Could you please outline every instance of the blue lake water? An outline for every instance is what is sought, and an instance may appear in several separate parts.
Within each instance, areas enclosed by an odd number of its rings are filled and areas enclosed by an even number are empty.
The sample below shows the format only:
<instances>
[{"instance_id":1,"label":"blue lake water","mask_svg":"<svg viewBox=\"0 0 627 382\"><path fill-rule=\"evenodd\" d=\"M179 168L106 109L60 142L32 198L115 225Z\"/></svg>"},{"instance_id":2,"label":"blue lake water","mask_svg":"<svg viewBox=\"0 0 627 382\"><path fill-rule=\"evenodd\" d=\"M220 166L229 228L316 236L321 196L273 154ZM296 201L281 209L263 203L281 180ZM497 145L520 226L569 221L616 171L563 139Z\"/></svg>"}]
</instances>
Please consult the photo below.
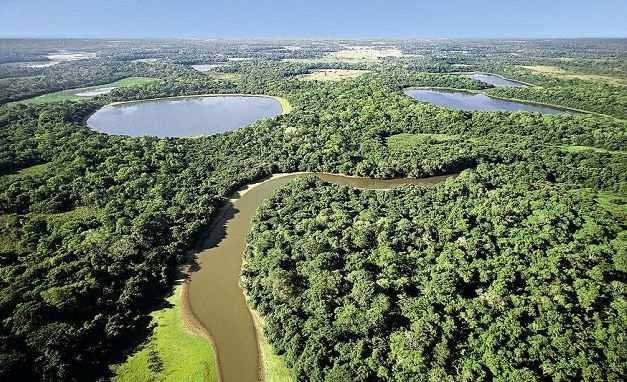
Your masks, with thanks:
<instances>
[{"instance_id":1,"label":"blue lake water","mask_svg":"<svg viewBox=\"0 0 627 382\"><path fill-rule=\"evenodd\" d=\"M575 114L575 113L561 109L544 106L492 98L483 94L437 89L406 89L405 94L419 101L428 102L440 106L456 109L470 111L519 111L536 112L546 114Z\"/></svg>"},{"instance_id":2,"label":"blue lake water","mask_svg":"<svg viewBox=\"0 0 627 382\"><path fill-rule=\"evenodd\" d=\"M471 74L467 75L467 77L487 83L497 87L527 87L524 84L514 81L503 78L499 76L490 74L482 73Z\"/></svg>"},{"instance_id":3,"label":"blue lake water","mask_svg":"<svg viewBox=\"0 0 627 382\"><path fill-rule=\"evenodd\" d=\"M198 136L224 132L247 126L259 119L273 117L282 113L282 107L278 101L270 97L252 96L210 96L143 101L106 106L94 113L87 121L87 125L97 131L109 134L135 136L180 137Z\"/></svg>"}]
</instances>

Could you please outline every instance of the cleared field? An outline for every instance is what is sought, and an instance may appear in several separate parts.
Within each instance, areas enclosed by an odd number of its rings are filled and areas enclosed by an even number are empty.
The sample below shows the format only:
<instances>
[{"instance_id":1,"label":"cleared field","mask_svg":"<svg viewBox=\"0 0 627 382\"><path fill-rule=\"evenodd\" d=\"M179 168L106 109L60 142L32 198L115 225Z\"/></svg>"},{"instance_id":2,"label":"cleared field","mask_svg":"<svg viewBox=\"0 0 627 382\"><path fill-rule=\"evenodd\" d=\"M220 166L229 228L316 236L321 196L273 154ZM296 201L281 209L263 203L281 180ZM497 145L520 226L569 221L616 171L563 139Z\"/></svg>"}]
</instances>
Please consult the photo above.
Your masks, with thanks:
<instances>
[{"instance_id":1,"label":"cleared field","mask_svg":"<svg viewBox=\"0 0 627 382\"><path fill-rule=\"evenodd\" d=\"M537 65L533 66L521 66L524 68L528 69L537 73L559 78L562 79L578 79L590 81L604 82L617 85L627 85L627 81L623 79L609 76L590 74L575 73L569 72L558 67L546 65Z\"/></svg>"},{"instance_id":2,"label":"cleared field","mask_svg":"<svg viewBox=\"0 0 627 382\"><path fill-rule=\"evenodd\" d=\"M403 56L402 51L396 48L376 48L365 46L348 46L347 48L336 52L329 53L328 57L339 60L360 61L374 61L379 58L388 57L399 57Z\"/></svg>"},{"instance_id":3,"label":"cleared field","mask_svg":"<svg viewBox=\"0 0 627 382\"><path fill-rule=\"evenodd\" d=\"M228 60L231 61L250 61L254 59L251 57L229 57Z\"/></svg>"},{"instance_id":4,"label":"cleared field","mask_svg":"<svg viewBox=\"0 0 627 382\"><path fill-rule=\"evenodd\" d=\"M362 46L347 46L346 48L335 52L331 52L326 54L320 58L294 59L283 59L287 62L308 63L334 63L343 62L347 63L370 62L376 62L379 58L390 57L412 56L403 54L401 50L395 48L383 47L379 48Z\"/></svg>"},{"instance_id":5,"label":"cleared field","mask_svg":"<svg viewBox=\"0 0 627 382\"><path fill-rule=\"evenodd\" d=\"M216 72L208 71L210 72L205 72L205 76L206 74L210 78L236 82L241 79L241 74L237 73L230 73Z\"/></svg>"},{"instance_id":6,"label":"cleared field","mask_svg":"<svg viewBox=\"0 0 627 382\"><path fill-rule=\"evenodd\" d=\"M190 332L185 326L182 316L180 299L182 286L178 285L174 294L167 299L170 306L152 313L155 327L152 337L139 351L132 355L122 364L118 365L113 368L115 376L112 380L118 382L158 381L215 382L219 380L216 354L210 343L204 339Z\"/></svg>"},{"instance_id":7,"label":"cleared field","mask_svg":"<svg viewBox=\"0 0 627 382\"><path fill-rule=\"evenodd\" d=\"M0 251L4 252L17 251L19 248L19 236L17 230L13 228L16 224L18 220L18 216L15 214L0 214Z\"/></svg>"},{"instance_id":8,"label":"cleared field","mask_svg":"<svg viewBox=\"0 0 627 382\"><path fill-rule=\"evenodd\" d=\"M16 101L19 103L36 103L36 104L69 100L76 101L88 98L99 94L98 90L101 89L105 90L109 88L114 88L128 86L133 86L158 81L157 79L145 77L128 77L109 84L94 86L90 87L70 89L51 93L20 101ZM83 93L87 95L78 95Z\"/></svg>"},{"instance_id":9,"label":"cleared field","mask_svg":"<svg viewBox=\"0 0 627 382\"><path fill-rule=\"evenodd\" d=\"M311 71L307 74L297 77L302 80L306 80L331 81L337 81L354 78L369 72L370 71L364 70L335 69L317 69Z\"/></svg>"},{"instance_id":10,"label":"cleared field","mask_svg":"<svg viewBox=\"0 0 627 382\"><path fill-rule=\"evenodd\" d=\"M393 135L387 139L387 144L390 150L395 151L400 151L411 150L417 146L429 143L440 143L459 139L459 135L439 134L419 133L415 134L405 133Z\"/></svg>"},{"instance_id":11,"label":"cleared field","mask_svg":"<svg viewBox=\"0 0 627 382\"><path fill-rule=\"evenodd\" d=\"M48 164L44 163L45 164L40 164L31 166L20 170L15 173L11 174L3 175L2 178L11 178L25 176L38 176L42 174L47 170Z\"/></svg>"}]
</instances>

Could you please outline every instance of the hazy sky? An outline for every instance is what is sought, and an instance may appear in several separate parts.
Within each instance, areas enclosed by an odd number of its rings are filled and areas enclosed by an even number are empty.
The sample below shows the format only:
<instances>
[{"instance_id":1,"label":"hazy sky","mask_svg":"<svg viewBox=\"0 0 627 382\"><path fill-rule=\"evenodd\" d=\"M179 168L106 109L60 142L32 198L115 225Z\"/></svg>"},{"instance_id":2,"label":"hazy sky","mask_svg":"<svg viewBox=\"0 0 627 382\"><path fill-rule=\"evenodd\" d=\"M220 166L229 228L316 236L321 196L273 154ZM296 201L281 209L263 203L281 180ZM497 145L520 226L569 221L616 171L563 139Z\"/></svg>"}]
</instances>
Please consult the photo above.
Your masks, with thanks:
<instances>
[{"instance_id":1,"label":"hazy sky","mask_svg":"<svg viewBox=\"0 0 627 382\"><path fill-rule=\"evenodd\" d=\"M0 37L247 37L304 38L328 37L333 38L402 37L591 37L602 36L627 37L627 0L331 0L248 0L217 0L0 0Z\"/></svg>"}]
</instances>

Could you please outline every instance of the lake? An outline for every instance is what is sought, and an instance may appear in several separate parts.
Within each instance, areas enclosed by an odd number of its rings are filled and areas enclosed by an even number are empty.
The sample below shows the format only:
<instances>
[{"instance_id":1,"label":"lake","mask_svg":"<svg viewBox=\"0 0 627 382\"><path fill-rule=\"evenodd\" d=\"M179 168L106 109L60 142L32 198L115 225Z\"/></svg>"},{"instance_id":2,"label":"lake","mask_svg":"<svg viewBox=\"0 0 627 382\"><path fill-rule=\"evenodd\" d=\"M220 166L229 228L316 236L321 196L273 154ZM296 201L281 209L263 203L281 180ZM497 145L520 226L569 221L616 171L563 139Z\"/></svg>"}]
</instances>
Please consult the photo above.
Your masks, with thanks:
<instances>
[{"instance_id":1,"label":"lake","mask_svg":"<svg viewBox=\"0 0 627 382\"><path fill-rule=\"evenodd\" d=\"M439 106L468 111L506 111L510 112L519 111L536 112L544 114L575 114L574 112L552 107L499 99L490 97L484 94L440 89L406 89L405 94L419 101L428 102Z\"/></svg>"},{"instance_id":2,"label":"lake","mask_svg":"<svg viewBox=\"0 0 627 382\"><path fill-rule=\"evenodd\" d=\"M500 76L491 74L483 73L476 73L467 75L467 77L490 84L497 87L527 87L524 84L504 78Z\"/></svg>"},{"instance_id":3,"label":"lake","mask_svg":"<svg viewBox=\"0 0 627 382\"><path fill-rule=\"evenodd\" d=\"M281 104L273 98L262 96L200 96L192 97L151 100L108 105L94 113L87 121L87 125L91 128L102 133L133 136L182 137L188 137L212 134L224 132L247 126L260 119L273 117L282 113Z\"/></svg>"},{"instance_id":4,"label":"lake","mask_svg":"<svg viewBox=\"0 0 627 382\"><path fill-rule=\"evenodd\" d=\"M101 87L85 88L75 94L76 96L85 97L92 97L94 96L107 94L111 92L115 87L116 86L103 86Z\"/></svg>"}]
</instances>

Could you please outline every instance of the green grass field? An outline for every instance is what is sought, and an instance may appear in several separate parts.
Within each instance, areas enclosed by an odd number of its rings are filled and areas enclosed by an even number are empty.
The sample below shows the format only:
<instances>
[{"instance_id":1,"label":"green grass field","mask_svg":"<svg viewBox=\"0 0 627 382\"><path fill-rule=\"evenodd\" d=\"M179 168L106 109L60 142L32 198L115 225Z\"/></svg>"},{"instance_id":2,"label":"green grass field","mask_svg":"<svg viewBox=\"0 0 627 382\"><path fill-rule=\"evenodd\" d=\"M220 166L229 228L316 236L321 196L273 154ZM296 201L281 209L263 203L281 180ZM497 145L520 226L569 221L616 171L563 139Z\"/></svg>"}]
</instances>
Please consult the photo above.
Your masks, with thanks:
<instances>
[{"instance_id":1,"label":"green grass field","mask_svg":"<svg viewBox=\"0 0 627 382\"><path fill-rule=\"evenodd\" d=\"M345 48L334 52L329 52L318 58L289 58L282 60L286 62L305 63L370 63L377 62L380 58L391 57L411 57L411 54L405 54L399 49L391 47L350 46L346 46Z\"/></svg>"},{"instance_id":2,"label":"green grass field","mask_svg":"<svg viewBox=\"0 0 627 382\"><path fill-rule=\"evenodd\" d=\"M381 47L357 46L347 46L346 48L335 52L328 53L328 57L343 61L351 61L370 62L375 61L380 58L389 57L400 57L404 55L400 49L391 47Z\"/></svg>"},{"instance_id":3,"label":"green grass field","mask_svg":"<svg viewBox=\"0 0 627 382\"><path fill-rule=\"evenodd\" d=\"M91 98L91 96L80 96L76 94L92 90L109 87L125 87L139 85L156 81L157 79L145 77L129 77L113 82L113 83L89 87L71 89L50 93L20 101L16 101L19 103L36 104L65 101L68 100L75 101L87 99Z\"/></svg>"},{"instance_id":4,"label":"green grass field","mask_svg":"<svg viewBox=\"0 0 627 382\"><path fill-rule=\"evenodd\" d=\"M0 251L5 252L15 251L19 250L19 239L18 232L13 228L17 222L18 216L15 214L0 214Z\"/></svg>"},{"instance_id":5,"label":"green grass field","mask_svg":"<svg viewBox=\"0 0 627 382\"><path fill-rule=\"evenodd\" d=\"M458 135L440 134L416 133L418 134L402 133L391 136L387 139L387 144L390 150L395 151L401 151L410 150L420 145L428 143L438 143L460 139Z\"/></svg>"},{"instance_id":6,"label":"green grass field","mask_svg":"<svg viewBox=\"0 0 627 382\"><path fill-rule=\"evenodd\" d=\"M545 65L535 65L533 66L521 66L536 73L537 73L567 80L570 79L577 79L591 81L603 82L616 85L627 85L627 81L624 79L603 75L584 73L578 73L570 72L555 66Z\"/></svg>"},{"instance_id":7,"label":"green grass field","mask_svg":"<svg viewBox=\"0 0 627 382\"><path fill-rule=\"evenodd\" d=\"M172 305L152 313L155 328L151 338L135 353L129 356L125 362L112 368L115 374L113 381L118 382L141 382L145 381L176 382L182 381L189 382L214 382L219 380L216 354L211 344L204 339L190 332L186 327L182 319L180 298L182 286L179 285L167 300Z\"/></svg>"},{"instance_id":8,"label":"green grass field","mask_svg":"<svg viewBox=\"0 0 627 382\"><path fill-rule=\"evenodd\" d=\"M220 72L208 71L210 72L205 72L205 75L211 78L215 79L228 81L237 82L241 79L241 74L239 73L228 73Z\"/></svg>"},{"instance_id":9,"label":"green grass field","mask_svg":"<svg viewBox=\"0 0 627 382\"><path fill-rule=\"evenodd\" d=\"M16 178L24 176L37 176L41 175L47 171L48 165L46 164L38 164L40 165L35 165L25 168L14 173L1 176L0 178L5 179L9 179Z\"/></svg>"}]
</instances>

